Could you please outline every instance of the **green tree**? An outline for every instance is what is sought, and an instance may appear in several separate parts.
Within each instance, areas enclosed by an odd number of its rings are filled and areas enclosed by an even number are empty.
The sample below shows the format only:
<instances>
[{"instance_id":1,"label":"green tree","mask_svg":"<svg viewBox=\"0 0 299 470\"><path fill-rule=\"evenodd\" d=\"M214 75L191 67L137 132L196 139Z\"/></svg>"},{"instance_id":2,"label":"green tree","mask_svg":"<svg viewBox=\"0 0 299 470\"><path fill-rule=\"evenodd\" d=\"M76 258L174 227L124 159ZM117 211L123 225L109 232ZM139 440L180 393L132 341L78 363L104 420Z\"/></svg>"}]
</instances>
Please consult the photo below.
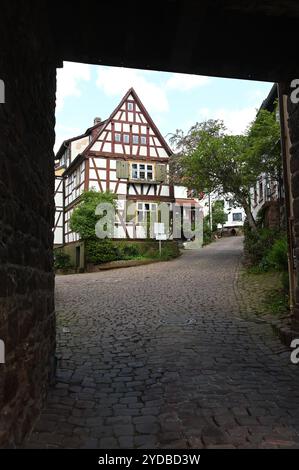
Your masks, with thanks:
<instances>
[{"instance_id":1,"label":"green tree","mask_svg":"<svg viewBox=\"0 0 299 470\"><path fill-rule=\"evenodd\" d=\"M218 224L223 225L224 225L227 220L227 215L224 210L224 200L218 200L214 202L212 206L212 219L213 231L216 231L217 229Z\"/></svg>"},{"instance_id":2,"label":"green tree","mask_svg":"<svg viewBox=\"0 0 299 470\"><path fill-rule=\"evenodd\" d=\"M250 209L250 188L254 186L259 175L264 172L273 174L278 174L280 167L280 152L276 150L279 139L279 126L274 114L264 110L259 112L255 120L244 135L228 135L223 122L219 120L211 120L196 124L185 134L179 130L170 138L170 142L176 149L176 153L171 163L171 176L174 182L179 182L195 190L199 193L203 192L216 193L224 198L231 197L237 205L243 206L249 224L252 229L256 231L256 225Z\"/></svg>"},{"instance_id":3,"label":"green tree","mask_svg":"<svg viewBox=\"0 0 299 470\"><path fill-rule=\"evenodd\" d=\"M281 160L280 135L280 125L276 115L276 108L273 113L263 109L258 112L256 119L251 124L247 132L248 138L248 152L253 165L255 163L260 166L264 172L269 174L274 179L278 180L280 177L282 163Z\"/></svg>"},{"instance_id":4,"label":"green tree","mask_svg":"<svg viewBox=\"0 0 299 470\"><path fill-rule=\"evenodd\" d=\"M73 212L70 219L70 226L71 230L79 234L81 239L86 239L95 238L95 228L96 224L101 217L95 213L97 206L101 203L108 203L112 204L115 209L116 207L116 195L110 192L98 192L92 189L82 193L80 202Z\"/></svg>"}]
</instances>

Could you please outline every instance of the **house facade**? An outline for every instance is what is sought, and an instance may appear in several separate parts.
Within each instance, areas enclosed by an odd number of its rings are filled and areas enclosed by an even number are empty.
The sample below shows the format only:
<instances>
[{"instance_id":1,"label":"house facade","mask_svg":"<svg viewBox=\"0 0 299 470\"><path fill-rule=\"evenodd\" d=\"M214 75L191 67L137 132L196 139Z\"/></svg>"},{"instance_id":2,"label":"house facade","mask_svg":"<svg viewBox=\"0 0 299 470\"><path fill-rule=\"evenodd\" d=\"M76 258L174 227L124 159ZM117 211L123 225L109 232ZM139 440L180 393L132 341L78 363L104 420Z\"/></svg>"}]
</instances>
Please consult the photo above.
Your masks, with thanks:
<instances>
[{"instance_id":1,"label":"house facade","mask_svg":"<svg viewBox=\"0 0 299 470\"><path fill-rule=\"evenodd\" d=\"M240 233L242 230L246 216L244 209L241 207L237 207L229 201L224 200L224 211L227 217L226 222L222 226L218 224L218 229L221 229L224 233L231 234L231 235Z\"/></svg>"},{"instance_id":2,"label":"house facade","mask_svg":"<svg viewBox=\"0 0 299 470\"><path fill-rule=\"evenodd\" d=\"M219 196L219 194L213 193L209 195L205 195L201 201L200 201L203 207L203 213L205 217L209 215L212 210L213 203L217 201L223 201L223 209L226 216L226 222L222 225L218 224L217 229L224 235L235 235L243 232L242 230L246 216L244 209L234 204L232 198L231 200L228 194L226 199L223 195Z\"/></svg>"},{"instance_id":3,"label":"house facade","mask_svg":"<svg viewBox=\"0 0 299 470\"><path fill-rule=\"evenodd\" d=\"M255 220L263 213L264 224L270 228L277 228L281 226L284 218L285 209L284 206L284 191L282 175L282 167L281 169L281 176L277 178L274 178L270 175L266 173L262 173L258 178L255 185L251 190L251 208L252 214ZM278 98L278 93L277 84L274 84L267 97L263 102L260 108L260 110L264 109L270 112L274 112ZM278 141L276 145L281 146L280 141ZM277 115L277 120L278 119L278 112Z\"/></svg>"},{"instance_id":4,"label":"house facade","mask_svg":"<svg viewBox=\"0 0 299 470\"><path fill-rule=\"evenodd\" d=\"M149 236L146 221L150 216L158 221L158 208L161 203L167 203L171 214L178 203L182 208L182 218L191 218L194 211L200 209L197 201L190 196L187 188L172 185L169 180L169 162L172 152L133 88L131 88L126 94L107 120L103 121L96 117L93 126L81 135L64 141L56 156L56 191L55 195L56 211L54 236L56 244L62 245L79 241L79 236L70 229L71 214L79 202L83 191L91 189L102 192L110 191L117 196L117 218L114 230L114 239L143 239Z\"/></svg>"}]
</instances>

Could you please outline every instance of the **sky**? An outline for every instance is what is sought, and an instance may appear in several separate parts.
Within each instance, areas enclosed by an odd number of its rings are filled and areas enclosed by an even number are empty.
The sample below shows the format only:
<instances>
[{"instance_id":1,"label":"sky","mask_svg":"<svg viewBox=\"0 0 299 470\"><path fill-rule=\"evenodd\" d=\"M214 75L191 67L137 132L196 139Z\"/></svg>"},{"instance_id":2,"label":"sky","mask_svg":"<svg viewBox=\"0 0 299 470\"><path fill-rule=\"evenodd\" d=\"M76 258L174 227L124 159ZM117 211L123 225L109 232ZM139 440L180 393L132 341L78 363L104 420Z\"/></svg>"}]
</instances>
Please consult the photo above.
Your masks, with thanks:
<instances>
[{"instance_id":1,"label":"sky","mask_svg":"<svg viewBox=\"0 0 299 470\"><path fill-rule=\"evenodd\" d=\"M179 128L185 132L194 124L211 118L223 120L229 133L236 134L243 133L254 118L257 110L270 91L273 83L220 78L183 74L101 66L64 62L64 67L57 70L56 119L56 133L55 152L59 148L63 140L80 134L93 125L94 118L99 117L103 120L110 116L113 111L129 88L133 87L161 132L166 139Z\"/></svg>"}]
</instances>

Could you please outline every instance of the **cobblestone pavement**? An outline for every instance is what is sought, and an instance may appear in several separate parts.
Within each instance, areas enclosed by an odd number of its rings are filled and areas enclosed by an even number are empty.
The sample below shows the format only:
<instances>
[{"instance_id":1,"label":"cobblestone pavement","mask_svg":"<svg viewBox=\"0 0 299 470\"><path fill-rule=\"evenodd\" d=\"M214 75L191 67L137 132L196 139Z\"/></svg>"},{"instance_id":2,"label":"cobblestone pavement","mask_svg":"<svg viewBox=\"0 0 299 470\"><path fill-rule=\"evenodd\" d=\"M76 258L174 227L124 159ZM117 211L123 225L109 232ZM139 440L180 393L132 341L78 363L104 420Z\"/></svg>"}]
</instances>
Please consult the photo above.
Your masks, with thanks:
<instances>
[{"instance_id":1,"label":"cobblestone pavement","mask_svg":"<svg viewBox=\"0 0 299 470\"><path fill-rule=\"evenodd\" d=\"M144 266L91 274L62 276L57 278L58 350L57 385L50 393L48 402L27 446L37 448L170 448L237 447L244 448L299 447L299 365L290 364L290 354L273 334L270 326L257 320L254 314L242 316L242 300L238 292L236 278L242 250L242 238L235 237L218 241L198 252L187 251L177 260Z\"/></svg>"}]
</instances>

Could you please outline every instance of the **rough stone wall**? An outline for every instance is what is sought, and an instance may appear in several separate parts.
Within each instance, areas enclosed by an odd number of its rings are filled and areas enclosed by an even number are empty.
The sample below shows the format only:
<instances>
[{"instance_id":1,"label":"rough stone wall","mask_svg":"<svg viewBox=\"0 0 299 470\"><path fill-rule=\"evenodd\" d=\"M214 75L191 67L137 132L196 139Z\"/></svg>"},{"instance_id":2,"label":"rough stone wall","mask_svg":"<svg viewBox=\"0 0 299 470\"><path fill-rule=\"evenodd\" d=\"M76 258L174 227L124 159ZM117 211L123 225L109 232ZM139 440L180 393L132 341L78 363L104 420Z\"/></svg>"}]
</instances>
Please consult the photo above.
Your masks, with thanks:
<instances>
[{"instance_id":1,"label":"rough stone wall","mask_svg":"<svg viewBox=\"0 0 299 470\"><path fill-rule=\"evenodd\" d=\"M270 201L267 203L265 214L265 225L271 229L276 229L280 228L280 205L279 201Z\"/></svg>"},{"instance_id":2,"label":"rough stone wall","mask_svg":"<svg viewBox=\"0 0 299 470\"><path fill-rule=\"evenodd\" d=\"M299 104L292 103L289 97L288 102L288 113L289 117L288 121L291 144L290 153L291 188L293 199L293 205L294 221L293 226L295 242L295 252L297 267L297 272L299 265ZM299 276L297 276L297 285L295 291L294 321L295 326L299 326Z\"/></svg>"},{"instance_id":3,"label":"rough stone wall","mask_svg":"<svg viewBox=\"0 0 299 470\"><path fill-rule=\"evenodd\" d=\"M6 344L6 363L0 365L0 447L13 447L22 441L32 428L44 401L49 383L53 377L55 365L54 277L52 267L52 230L54 211L53 195L54 189L53 156L56 73L55 62L51 57L50 35L47 30L47 22L42 2L13 2L1 4L0 31L0 77L5 83L5 104L0 104L0 337ZM22 20L17 13L22 10Z\"/></svg>"}]
</instances>

